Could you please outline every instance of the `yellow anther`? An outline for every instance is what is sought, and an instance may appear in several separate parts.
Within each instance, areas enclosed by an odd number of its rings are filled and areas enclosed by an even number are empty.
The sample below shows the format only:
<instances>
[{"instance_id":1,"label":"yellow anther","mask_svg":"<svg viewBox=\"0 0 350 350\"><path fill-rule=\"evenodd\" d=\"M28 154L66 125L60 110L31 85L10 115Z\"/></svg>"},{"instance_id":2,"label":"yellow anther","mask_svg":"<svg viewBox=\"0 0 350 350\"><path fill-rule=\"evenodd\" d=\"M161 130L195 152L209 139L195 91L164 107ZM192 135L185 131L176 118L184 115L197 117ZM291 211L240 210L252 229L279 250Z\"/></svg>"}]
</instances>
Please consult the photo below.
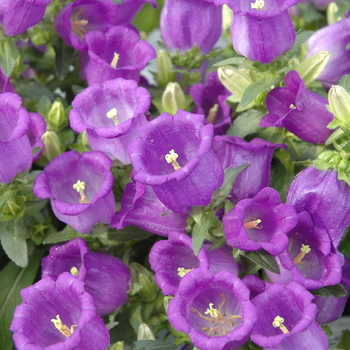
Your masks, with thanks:
<instances>
[{"instance_id":1,"label":"yellow anther","mask_svg":"<svg viewBox=\"0 0 350 350\"><path fill-rule=\"evenodd\" d=\"M166 159L167 163L172 164L173 167L175 171L181 169L181 165L180 167L177 161L178 156L177 152L176 154L173 148L171 151L170 149L169 155L168 153L165 157L165 161Z\"/></svg>"},{"instance_id":2,"label":"yellow anther","mask_svg":"<svg viewBox=\"0 0 350 350\"><path fill-rule=\"evenodd\" d=\"M58 330L67 338L72 334L77 327L77 325L73 325L69 328L65 325L63 325L59 315L58 316L57 314L56 319L51 319L51 321L54 325L57 330Z\"/></svg>"},{"instance_id":3,"label":"yellow anther","mask_svg":"<svg viewBox=\"0 0 350 350\"><path fill-rule=\"evenodd\" d=\"M284 321L284 318L280 317L281 316L276 316L273 322L272 323L273 327L277 328L281 328L279 329L284 333L290 333L287 328L283 325Z\"/></svg>"},{"instance_id":4,"label":"yellow anther","mask_svg":"<svg viewBox=\"0 0 350 350\"><path fill-rule=\"evenodd\" d=\"M296 265L298 265L304 262L301 261L304 259L305 255L311 252L311 249L309 245L306 245L302 244L300 250L300 251L297 256L294 257L293 262Z\"/></svg>"},{"instance_id":5,"label":"yellow anther","mask_svg":"<svg viewBox=\"0 0 350 350\"><path fill-rule=\"evenodd\" d=\"M259 11L261 11L263 8L265 4L264 0L257 0L253 3L251 3L251 9L255 9Z\"/></svg>"},{"instance_id":6,"label":"yellow anther","mask_svg":"<svg viewBox=\"0 0 350 350\"><path fill-rule=\"evenodd\" d=\"M293 104L291 104L289 108L292 109L296 109L295 105Z\"/></svg>"},{"instance_id":7,"label":"yellow anther","mask_svg":"<svg viewBox=\"0 0 350 350\"><path fill-rule=\"evenodd\" d=\"M79 39L84 40L87 31L84 27L88 24L88 21L79 19L80 15L84 14L83 13L83 9L81 8L79 8L76 13L72 16L71 21L71 23L72 33L78 37Z\"/></svg>"},{"instance_id":8,"label":"yellow anther","mask_svg":"<svg viewBox=\"0 0 350 350\"><path fill-rule=\"evenodd\" d=\"M106 114L107 118L112 119L113 119L113 120L117 126L118 124L119 126L119 121L117 117L118 113L118 110L115 108L113 108L109 110Z\"/></svg>"},{"instance_id":9,"label":"yellow anther","mask_svg":"<svg viewBox=\"0 0 350 350\"><path fill-rule=\"evenodd\" d=\"M79 203L88 203L88 201L87 196L86 196L84 191L85 189L85 182L78 180L77 183L74 184L73 187L80 195Z\"/></svg>"},{"instance_id":10,"label":"yellow anther","mask_svg":"<svg viewBox=\"0 0 350 350\"><path fill-rule=\"evenodd\" d=\"M261 229L264 227L261 225L259 225L262 221L253 217L250 217L246 219L244 225L245 229Z\"/></svg>"},{"instance_id":11,"label":"yellow anther","mask_svg":"<svg viewBox=\"0 0 350 350\"><path fill-rule=\"evenodd\" d=\"M116 53L115 52L112 60L110 64L112 68L116 69L117 67L117 66L119 59L120 55Z\"/></svg>"},{"instance_id":12,"label":"yellow anther","mask_svg":"<svg viewBox=\"0 0 350 350\"><path fill-rule=\"evenodd\" d=\"M205 314L210 314L210 316L214 318L218 318L219 316L218 310L214 308L213 307L213 303L209 303L209 307L205 312Z\"/></svg>"},{"instance_id":13,"label":"yellow anther","mask_svg":"<svg viewBox=\"0 0 350 350\"><path fill-rule=\"evenodd\" d=\"M213 104L215 105L211 108L210 108L207 118L206 118L209 123L213 123L215 119L218 109L218 104Z\"/></svg>"},{"instance_id":14,"label":"yellow anther","mask_svg":"<svg viewBox=\"0 0 350 350\"><path fill-rule=\"evenodd\" d=\"M187 273L193 270L194 269L186 269L182 267L180 268L179 266L178 270L178 274L180 277L184 277Z\"/></svg>"},{"instance_id":15,"label":"yellow anther","mask_svg":"<svg viewBox=\"0 0 350 350\"><path fill-rule=\"evenodd\" d=\"M75 276L78 276L79 271L76 267L72 267L70 270L70 273Z\"/></svg>"}]
</instances>

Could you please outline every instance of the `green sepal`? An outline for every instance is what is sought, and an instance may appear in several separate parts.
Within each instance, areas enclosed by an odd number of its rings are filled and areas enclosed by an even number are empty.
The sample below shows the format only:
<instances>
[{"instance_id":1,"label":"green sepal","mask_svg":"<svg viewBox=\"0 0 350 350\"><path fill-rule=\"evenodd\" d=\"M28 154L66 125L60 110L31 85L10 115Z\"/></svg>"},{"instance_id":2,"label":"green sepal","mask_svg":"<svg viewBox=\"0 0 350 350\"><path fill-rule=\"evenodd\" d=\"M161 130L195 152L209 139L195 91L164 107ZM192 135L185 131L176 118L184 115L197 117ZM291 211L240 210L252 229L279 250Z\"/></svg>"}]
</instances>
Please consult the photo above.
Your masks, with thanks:
<instances>
[{"instance_id":1,"label":"green sepal","mask_svg":"<svg viewBox=\"0 0 350 350\"><path fill-rule=\"evenodd\" d=\"M243 252L243 255L253 261L261 267L270 271L277 274L279 273L279 268L276 262L271 254L262 249L261 249L257 251L247 251Z\"/></svg>"},{"instance_id":2,"label":"green sepal","mask_svg":"<svg viewBox=\"0 0 350 350\"><path fill-rule=\"evenodd\" d=\"M325 297L333 296L339 298L345 297L347 294L347 292L344 287L340 284L335 284L337 285L326 286L316 290L312 290L310 291L313 295Z\"/></svg>"}]
</instances>

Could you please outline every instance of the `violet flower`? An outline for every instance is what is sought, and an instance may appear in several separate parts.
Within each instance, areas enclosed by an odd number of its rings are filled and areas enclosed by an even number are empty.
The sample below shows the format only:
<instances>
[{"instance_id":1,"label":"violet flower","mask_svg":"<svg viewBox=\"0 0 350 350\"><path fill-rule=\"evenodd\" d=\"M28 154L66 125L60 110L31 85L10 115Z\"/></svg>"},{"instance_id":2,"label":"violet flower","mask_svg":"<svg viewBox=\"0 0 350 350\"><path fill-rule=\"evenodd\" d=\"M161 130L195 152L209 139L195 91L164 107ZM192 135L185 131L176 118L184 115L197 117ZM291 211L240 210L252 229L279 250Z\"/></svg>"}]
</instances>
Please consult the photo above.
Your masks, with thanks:
<instances>
[{"instance_id":1,"label":"violet flower","mask_svg":"<svg viewBox=\"0 0 350 350\"><path fill-rule=\"evenodd\" d=\"M307 89L304 82L296 71L290 71L285 78L285 87L278 87L269 92L266 99L266 107L269 112L261 121L260 126L265 127L275 126L276 127L283 127L297 136L304 141L314 143L325 143L329 136L332 134L333 130L328 129L327 126L334 118L333 114L328 111L326 107L328 100Z\"/></svg>"},{"instance_id":2,"label":"violet flower","mask_svg":"<svg viewBox=\"0 0 350 350\"><path fill-rule=\"evenodd\" d=\"M135 181L152 186L155 193L162 203L170 209L179 213L188 212L193 205L205 206L210 203L213 191L219 188L223 181L223 170L219 160L211 149L213 133L213 124L203 125L204 116L178 110L174 116L164 113L139 129L140 137L129 146L128 150L131 161L135 171Z\"/></svg>"},{"instance_id":3,"label":"violet flower","mask_svg":"<svg viewBox=\"0 0 350 350\"><path fill-rule=\"evenodd\" d=\"M252 198L248 198L240 201L223 217L223 229L228 244L233 247L242 250L253 251L264 249L274 255L280 254L287 248L288 242L287 233L297 225L297 215L293 207L282 203L278 191L268 187L263 189L256 195Z\"/></svg>"},{"instance_id":4,"label":"violet flower","mask_svg":"<svg viewBox=\"0 0 350 350\"><path fill-rule=\"evenodd\" d=\"M166 0L161 12L160 27L162 37L167 47L171 50L177 49L182 52L192 49L194 45L197 45L202 53L207 53L212 50L221 35L222 27L222 17L221 8L214 5L212 0Z\"/></svg>"},{"instance_id":5,"label":"violet flower","mask_svg":"<svg viewBox=\"0 0 350 350\"><path fill-rule=\"evenodd\" d=\"M283 144L275 144L259 138L256 138L249 142L237 137L225 136L215 136L213 148L223 165L224 169L236 167L247 164L248 166L239 173L234 182L229 197L230 201L235 204L242 199L254 197L260 190L270 185L271 164L273 153L277 147L288 148Z\"/></svg>"},{"instance_id":6,"label":"violet flower","mask_svg":"<svg viewBox=\"0 0 350 350\"><path fill-rule=\"evenodd\" d=\"M114 178L110 170L112 160L102 153L97 151L87 152L80 154L75 151L70 151L62 154L53 159L36 178L33 189L35 195L41 199L50 198L54 213L58 219L68 224L81 233L89 233L94 225L101 222L106 224L110 223L112 217L115 211L115 203L112 188Z\"/></svg>"},{"instance_id":7,"label":"violet flower","mask_svg":"<svg viewBox=\"0 0 350 350\"><path fill-rule=\"evenodd\" d=\"M296 177L290 186L288 191L286 203L294 207L297 212L306 211L310 214L315 225L327 230L335 247L338 247L343 234L350 223L350 187L343 180L338 180L337 173L335 170L319 170L314 167L310 167L301 171Z\"/></svg>"},{"instance_id":8,"label":"violet flower","mask_svg":"<svg viewBox=\"0 0 350 350\"><path fill-rule=\"evenodd\" d=\"M42 278L49 277L55 281L64 272L70 272L76 276L85 283L85 289L92 297L97 310L96 311L98 315L103 316L110 313L127 302L127 294L131 277L130 269L119 259L113 256L96 252L90 252L88 247L84 240L79 237L62 245L51 247L48 256L42 259Z\"/></svg>"},{"instance_id":9,"label":"violet flower","mask_svg":"<svg viewBox=\"0 0 350 350\"><path fill-rule=\"evenodd\" d=\"M32 149L39 148L39 149L35 155L33 155L33 162L35 162L40 156L43 152L44 148L44 144L41 139L42 135L46 132L46 123L43 117L37 113L29 113L30 117L29 130L28 128L27 136L31 145Z\"/></svg>"},{"instance_id":10,"label":"violet flower","mask_svg":"<svg viewBox=\"0 0 350 350\"><path fill-rule=\"evenodd\" d=\"M140 78L140 71L144 69L149 61L156 57L155 51L149 43L140 39L138 34L133 30L129 28L121 26L116 26L109 29L104 33L96 31L88 32L85 38L88 48L88 53L80 53L81 69L80 73L82 78L87 80L89 85L96 83L101 83L107 80L115 79L120 77L126 79L133 79L138 82Z\"/></svg>"},{"instance_id":11,"label":"violet flower","mask_svg":"<svg viewBox=\"0 0 350 350\"><path fill-rule=\"evenodd\" d=\"M265 291L250 301L256 306L258 313L258 319L252 332L251 337L252 341L264 349L289 350L297 349L302 350L316 349L321 350L328 350L328 342L327 337L320 326L315 322L316 310L316 305L312 303L314 296L303 287L294 281L286 285L275 283L269 286Z\"/></svg>"},{"instance_id":12,"label":"violet flower","mask_svg":"<svg viewBox=\"0 0 350 350\"><path fill-rule=\"evenodd\" d=\"M113 216L110 226L120 229L128 225L136 226L156 234L167 237L170 231L186 231L188 214L175 213L165 206L158 198L155 194L151 186L140 184L142 183L128 183L124 191L122 199L122 207L120 211Z\"/></svg>"},{"instance_id":13,"label":"violet flower","mask_svg":"<svg viewBox=\"0 0 350 350\"><path fill-rule=\"evenodd\" d=\"M29 128L30 118L29 114L25 108L21 106L22 101L19 95L14 93L6 92L0 94L0 153L3 159L11 159L10 163L5 161L0 162L0 183L8 183L16 176L17 172L23 172L29 169L32 163L33 158L32 153L32 149L27 134Z\"/></svg>"},{"instance_id":14,"label":"violet flower","mask_svg":"<svg viewBox=\"0 0 350 350\"><path fill-rule=\"evenodd\" d=\"M189 93L194 101L196 106L193 111L194 113L203 114L206 116L205 123L212 123L214 126L214 134L217 135L225 134L231 123L231 108L226 103L226 99L231 94L221 83L216 72L211 72L208 76L205 84L196 84L189 88Z\"/></svg>"},{"instance_id":15,"label":"violet flower","mask_svg":"<svg viewBox=\"0 0 350 350\"><path fill-rule=\"evenodd\" d=\"M222 350L235 349L246 342L253 327L256 321L257 313L255 308L249 300L249 290L238 277L226 271L222 271L214 275L206 270L198 268L186 274L181 280L178 291L174 298L170 302L168 310L168 318L173 327L178 330L188 334L192 343L198 348L205 350Z\"/></svg>"},{"instance_id":16,"label":"violet flower","mask_svg":"<svg viewBox=\"0 0 350 350\"><path fill-rule=\"evenodd\" d=\"M85 291L83 282L76 277L69 273L65 272L59 276L56 282L49 278L43 279L33 285L26 288L21 291L22 303L16 307L10 330L14 333L13 338L17 349L26 350L39 349L62 350L60 349L75 350L105 350L109 344L109 332L101 318L97 315L92 297Z\"/></svg>"},{"instance_id":17,"label":"violet flower","mask_svg":"<svg viewBox=\"0 0 350 350\"><path fill-rule=\"evenodd\" d=\"M298 0L267 1L257 0L254 2L243 0L214 0L215 5L227 4L231 8L234 13L230 30L233 46L236 52L253 61L258 61L265 64L270 62L275 58L287 51L293 46L296 37L294 26L287 9L298 3Z\"/></svg>"},{"instance_id":18,"label":"violet flower","mask_svg":"<svg viewBox=\"0 0 350 350\"><path fill-rule=\"evenodd\" d=\"M142 87L138 87L135 81L118 78L119 79L105 81L101 84L97 83L87 88L77 95L72 103L73 108L70 112L69 116L71 128L76 132L81 133L87 129L87 137L92 149L103 152L113 160L117 159L125 164L130 164L130 160L127 152L128 145L134 141L138 136L138 129L148 122L145 115L149 109L151 102L151 97L148 91Z\"/></svg>"}]
</instances>

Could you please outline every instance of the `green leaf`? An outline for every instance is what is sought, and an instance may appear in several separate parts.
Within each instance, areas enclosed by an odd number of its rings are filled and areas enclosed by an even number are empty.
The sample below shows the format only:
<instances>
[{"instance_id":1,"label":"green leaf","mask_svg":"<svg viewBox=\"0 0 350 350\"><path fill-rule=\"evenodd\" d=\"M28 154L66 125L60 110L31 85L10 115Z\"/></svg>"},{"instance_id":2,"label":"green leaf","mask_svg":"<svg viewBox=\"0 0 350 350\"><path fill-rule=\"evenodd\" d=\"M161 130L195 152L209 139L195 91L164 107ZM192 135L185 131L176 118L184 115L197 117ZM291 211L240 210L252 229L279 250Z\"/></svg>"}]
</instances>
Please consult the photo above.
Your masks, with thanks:
<instances>
[{"instance_id":1,"label":"green leaf","mask_svg":"<svg viewBox=\"0 0 350 350\"><path fill-rule=\"evenodd\" d=\"M8 331L12 320L15 306L21 303L20 291L33 283L35 277L40 264L40 260L43 254L43 251L35 251L29 259L28 266L24 268L17 267L13 262L9 262L6 266L0 273L0 338L1 350L10 350L12 347L12 332Z\"/></svg>"},{"instance_id":2,"label":"green leaf","mask_svg":"<svg viewBox=\"0 0 350 350\"><path fill-rule=\"evenodd\" d=\"M195 255L198 255L200 248L201 248L204 241L206 235L213 222L214 218L214 211L210 209L211 210L205 211L203 210L201 217L200 222L196 222L193 228L192 236L192 240L193 250Z\"/></svg>"},{"instance_id":3,"label":"green leaf","mask_svg":"<svg viewBox=\"0 0 350 350\"><path fill-rule=\"evenodd\" d=\"M23 79L19 80L19 79L15 81L14 82L14 86L17 93L23 98L27 98L31 100L38 101L42 98L43 95L47 96L52 102L55 98L55 96L45 85L38 81L34 80Z\"/></svg>"},{"instance_id":4,"label":"green leaf","mask_svg":"<svg viewBox=\"0 0 350 350\"><path fill-rule=\"evenodd\" d=\"M48 199L44 199L46 200L30 201L26 201L25 203L24 212L23 216L27 216L32 215L38 212L45 207L45 206L48 202Z\"/></svg>"},{"instance_id":5,"label":"green leaf","mask_svg":"<svg viewBox=\"0 0 350 350\"><path fill-rule=\"evenodd\" d=\"M350 75L344 75L340 81L339 81L338 85L342 86L349 94L350 92Z\"/></svg>"},{"instance_id":6,"label":"green leaf","mask_svg":"<svg viewBox=\"0 0 350 350\"><path fill-rule=\"evenodd\" d=\"M338 349L349 350L350 350L350 330L346 329L347 330L343 330L341 334L340 340L337 346Z\"/></svg>"},{"instance_id":7,"label":"green leaf","mask_svg":"<svg viewBox=\"0 0 350 350\"><path fill-rule=\"evenodd\" d=\"M268 270L274 273L279 273L279 268L277 264L271 254L262 249L261 250L255 251L244 252L243 254L248 258L256 263L263 268Z\"/></svg>"},{"instance_id":8,"label":"green leaf","mask_svg":"<svg viewBox=\"0 0 350 350\"><path fill-rule=\"evenodd\" d=\"M91 235L81 234L72 228L68 225L67 225L63 231L57 232L51 235L44 239L43 244L55 244L68 241L78 237L84 238L84 239L88 238L92 239Z\"/></svg>"},{"instance_id":9,"label":"green leaf","mask_svg":"<svg viewBox=\"0 0 350 350\"><path fill-rule=\"evenodd\" d=\"M0 208L2 207L4 203L8 201L14 194L14 191L10 188L9 188L5 185L0 187Z\"/></svg>"},{"instance_id":10,"label":"green leaf","mask_svg":"<svg viewBox=\"0 0 350 350\"><path fill-rule=\"evenodd\" d=\"M73 47L70 47L65 44L62 39L58 39L53 45L56 54L55 61L56 71L57 75L60 80L63 80L68 72L74 58L75 50Z\"/></svg>"},{"instance_id":11,"label":"green leaf","mask_svg":"<svg viewBox=\"0 0 350 350\"><path fill-rule=\"evenodd\" d=\"M296 39L294 44L291 50L288 51L285 55L289 58L290 58L296 54L299 50L301 45L309 39L314 33L313 31L301 31L296 35Z\"/></svg>"},{"instance_id":12,"label":"green leaf","mask_svg":"<svg viewBox=\"0 0 350 350\"><path fill-rule=\"evenodd\" d=\"M140 239L145 239L153 235L153 234L147 231L137 227L135 226L129 225L119 230L115 229L109 229L108 233L108 237L110 240L114 240L119 242L123 242Z\"/></svg>"},{"instance_id":13,"label":"green leaf","mask_svg":"<svg viewBox=\"0 0 350 350\"><path fill-rule=\"evenodd\" d=\"M16 44L16 40L1 40L0 43L0 64L3 72L6 77L10 76L15 66L17 58L19 54Z\"/></svg>"},{"instance_id":14,"label":"green leaf","mask_svg":"<svg viewBox=\"0 0 350 350\"><path fill-rule=\"evenodd\" d=\"M136 334L138 333L138 329L139 327L143 322L141 311L141 307L142 308L140 300L138 300L132 304L132 307L130 311L130 320L129 318L130 323L134 330Z\"/></svg>"},{"instance_id":15,"label":"green leaf","mask_svg":"<svg viewBox=\"0 0 350 350\"><path fill-rule=\"evenodd\" d=\"M260 123L261 119L265 113L261 111L253 109L249 109L249 110L244 112L235 118L230 128L227 133L227 135L243 138L248 135L256 133L260 130Z\"/></svg>"},{"instance_id":16,"label":"green leaf","mask_svg":"<svg viewBox=\"0 0 350 350\"><path fill-rule=\"evenodd\" d=\"M314 295L316 295L326 297L333 296L339 298L341 298L347 295L347 292L342 285L338 284L336 285L328 286L315 290L311 290L310 292Z\"/></svg>"},{"instance_id":17,"label":"green leaf","mask_svg":"<svg viewBox=\"0 0 350 350\"><path fill-rule=\"evenodd\" d=\"M221 61L214 64L212 65L215 66L219 66L230 65L241 65L245 60L245 58L241 57L233 57Z\"/></svg>"},{"instance_id":18,"label":"green leaf","mask_svg":"<svg viewBox=\"0 0 350 350\"><path fill-rule=\"evenodd\" d=\"M163 342L159 340L143 340L145 341L140 341L134 342L130 350L173 350L177 349L177 345L171 343L165 342Z\"/></svg>"}]
</instances>

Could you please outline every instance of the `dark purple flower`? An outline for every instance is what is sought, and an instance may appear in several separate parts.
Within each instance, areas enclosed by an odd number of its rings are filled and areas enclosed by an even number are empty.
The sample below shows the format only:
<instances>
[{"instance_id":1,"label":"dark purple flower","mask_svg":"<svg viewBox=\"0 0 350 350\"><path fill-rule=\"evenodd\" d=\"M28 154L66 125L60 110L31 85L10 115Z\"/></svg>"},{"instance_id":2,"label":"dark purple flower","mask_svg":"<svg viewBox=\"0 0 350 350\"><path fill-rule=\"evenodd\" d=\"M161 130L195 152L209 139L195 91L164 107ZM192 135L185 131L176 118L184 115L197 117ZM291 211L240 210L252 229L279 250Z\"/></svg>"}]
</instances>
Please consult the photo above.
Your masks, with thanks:
<instances>
[{"instance_id":1,"label":"dark purple flower","mask_svg":"<svg viewBox=\"0 0 350 350\"><path fill-rule=\"evenodd\" d=\"M40 156L43 152L44 148L44 145L41 139L42 135L46 132L46 123L43 117L37 113L29 113L30 117L29 129L27 133L27 136L31 145L32 149L39 148L39 149L35 155L33 155L33 162L35 162Z\"/></svg>"},{"instance_id":2,"label":"dark purple flower","mask_svg":"<svg viewBox=\"0 0 350 350\"><path fill-rule=\"evenodd\" d=\"M226 4L232 9L234 13L230 32L232 41L235 51L251 60L260 62L266 64L290 49L293 45L295 40L295 29L287 9L298 3L298 0L265 1L257 0L254 2L243 0L213 0L216 5Z\"/></svg>"},{"instance_id":3,"label":"dark purple flower","mask_svg":"<svg viewBox=\"0 0 350 350\"><path fill-rule=\"evenodd\" d=\"M101 84L97 83L87 88L77 95L72 103L73 107L69 114L70 124L73 130L80 133L87 129L87 137L92 149L103 152L113 160L117 159L125 164L130 164L130 160L127 152L128 145L134 141L138 136L138 129L148 122L145 116L151 104L151 97L148 91L142 87L138 87L136 81L119 78L114 80L108 80Z\"/></svg>"},{"instance_id":4,"label":"dark purple flower","mask_svg":"<svg viewBox=\"0 0 350 350\"><path fill-rule=\"evenodd\" d=\"M263 249L274 255L280 254L287 248L288 242L287 234L297 223L297 215L293 207L282 203L278 191L268 187L263 189L256 195L252 198L248 198L240 201L223 217L223 228L227 242L231 246L238 249L252 251Z\"/></svg>"},{"instance_id":5,"label":"dark purple flower","mask_svg":"<svg viewBox=\"0 0 350 350\"><path fill-rule=\"evenodd\" d=\"M49 277L55 280L64 272L70 272L76 276L85 283L85 289L93 298L97 310L96 312L101 316L107 315L127 302L127 294L131 277L129 268L119 259L113 256L96 252L90 252L88 247L84 240L79 237L64 244L50 248L49 255L42 259L42 278Z\"/></svg>"},{"instance_id":6,"label":"dark purple flower","mask_svg":"<svg viewBox=\"0 0 350 350\"><path fill-rule=\"evenodd\" d=\"M164 113L144 126L139 131L141 137L129 146L128 150L130 158L135 170L135 181L152 186L155 193L164 205L175 212L184 213L189 211L193 205L205 206L210 203L213 191L219 188L223 181L223 170L219 160L211 149L213 130L213 124L203 125L204 116L178 110L174 116Z\"/></svg>"},{"instance_id":7,"label":"dark purple flower","mask_svg":"<svg viewBox=\"0 0 350 350\"><path fill-rule=\"evenodd\" d=\"M170 302L168 310L168 317L170 322L175 329L187 333L195 346L203 350L223 350L235 349L246 342L253 327L256 321L257 312L255 308L249 300L249 290L238 277L226 271L222 271L214 275L206 270L198 268L190 272L183 277L180 283L178 291L174 298Z\"/></svg>"},{"instance_id":8,"label":"dark purple flower","mask_svg":"<svg viewBox=\"0 0 350 350\"><path fill-rule=\"evenodd\" d=\"M253 197L261 190L270 185L271 162L274 151L277 147L288 148L283 144L275 144L259 138L256 138L249 142L237 137L233 137L224 135L226 136L215 136L213 148L223 165L224 169L237 167L245 164L249 165L239 173L233 184L229 199L234 204L243 199Z\"/></svg>"},{"instance_id":9,"label":"dark purple flower","mask_svg":"<svg viewBox=\"0 0 350 350\"><path fill-rule=\"evenodd\" d=\"M9 159L12 161L0 161L0 183L8 183L16 176L17 172L23 172L29 169L32 163L33 158L32 153L32 149L27 134L29 128L30 118L29 114L25 108L21 106L22 101L19 95L9 92L0 94L0 152L2 159Z\"/></svg>"},{"instance_id":10,"label":"dark purple flower","mask_svg":"<svg viewBox=\"0 0 350 350\"><path fill-rule=\"evenodd\" d=\"M63 273L58 278L56 282L49 278L43 279L33 285L26 288L21 291L22 303L16 307L13 320L10 329L14 333L13 338L17 349L26 350L41 349L62 350L60 349L73 350L105 350L109 344L109 332L104 324L102 319L97 315L92 297L85 291L83 282L76 277L69 273Z\"/></svg>"},{"instance_id":11,"label":"dark purple flower","mask_svg":"<svg viewBox=\"0 0 350 350\"><path fill-rule=\"evenodd\" d=\"M88 48L88 52L80 54L81 62L81 77L86 79L89 85L96 83L101 83L107 80L119 78L139 80L140 76L140 71L144 69L149 61L156 57L155 51L149 43L140 39L138 34L134 30L121 26L110 27L105 33L96 31L92 31L87 34L85 38Z\"/></svg>"},{"instance_id":12,"label":"dark purple flower","mask_svg":"<svg viewBox=\"0 0 350 350\"><path fill-rule=\"evenodd\" d=\"M290 71L285 78L285 87L278 87L269 92L266 99L266 107L269 112L261 121L261 127L268 127L272 126L285 128L306 142L317 143L325 143L329 136L332 134L333 130L327 129L327 125L335 118L327 109L328 100L307 89L304 82L296 71Z\"/></svg>"},{"instance_id":13,"label":"dark purple flower","mask_svg":"<svg viewBox=\"0 0 350 350\"><path fill-rule=\"evenodd\" d=\"M207 53L212 50L221 35L222 27L221 23L222 19L221 8L214 6L211 0L166 0L161 13L160 27L163 40L168 48L172 50L177 49L181 52L192 49L193 45L197 45L202 53Z\"/></svg>"},{"instance_id":14,"label":"dark purple flower","mask_svg":"<svg viewBox=\"0 0 350 350\"><path fill-rule=\"evenodd\" d=\"M140 184L142 183L128 183L124 191L122 199L122 208L112 219L111 226L120 229L128 225L133 225L162 236L168 236L169 232L174 230L179 231L186 231L188 214L175 213L165 206L158 198L155 194L151 186Z\"/></svg>"},{"instance_id":15,"label":"dark purple flower","mask_svg":"<svg viewBox=\"0 0 350 350\"><path fill-rule=\"evenodd\" d=\"M205 84L196 84L190 88L189 92L196 105L193 111L194 113L203 114L206 116L205 123L212 123L214 126L214 134L217 135L225 134L228 129L231 122L231 108L226 103L226 99L231 94L221 83L216 72L211 72L208 76Z\"/></svg>"},{"instance_id":16,"label":"dark purple flower","mask_svg":"<svg viewBox=\"0 0 350 350\"><path fill-rule=\"evenodd\" d=\"M350 223L350 187L343 180L338 180L337 173L335 170L319 170L314 167L310 167L300 172L290 186L287 196L287 204L292 205L297 212L306 211L310 214L315 225L327 230L335 247L338 247L343 234Z\"/></svg>"},{"instance_id":17,"label":"dark purple flower","mask_svg":"<svg viewBox=\"0 0 350 350\"><path fill-rule=\"evenodd\" d=\"M89 233L94 225L101 222L106 224L110 223L112 217L115 211L115 203L112 188L114 178L110 170L112 160L102 153L97 151L87 152L80 154L75 151L69 151L58 156L52 160L36 178L33 189L36 196L42 199L50 198L53 211L58 219L68 224L81 233Z\"/></svg>"}]
</instances>

